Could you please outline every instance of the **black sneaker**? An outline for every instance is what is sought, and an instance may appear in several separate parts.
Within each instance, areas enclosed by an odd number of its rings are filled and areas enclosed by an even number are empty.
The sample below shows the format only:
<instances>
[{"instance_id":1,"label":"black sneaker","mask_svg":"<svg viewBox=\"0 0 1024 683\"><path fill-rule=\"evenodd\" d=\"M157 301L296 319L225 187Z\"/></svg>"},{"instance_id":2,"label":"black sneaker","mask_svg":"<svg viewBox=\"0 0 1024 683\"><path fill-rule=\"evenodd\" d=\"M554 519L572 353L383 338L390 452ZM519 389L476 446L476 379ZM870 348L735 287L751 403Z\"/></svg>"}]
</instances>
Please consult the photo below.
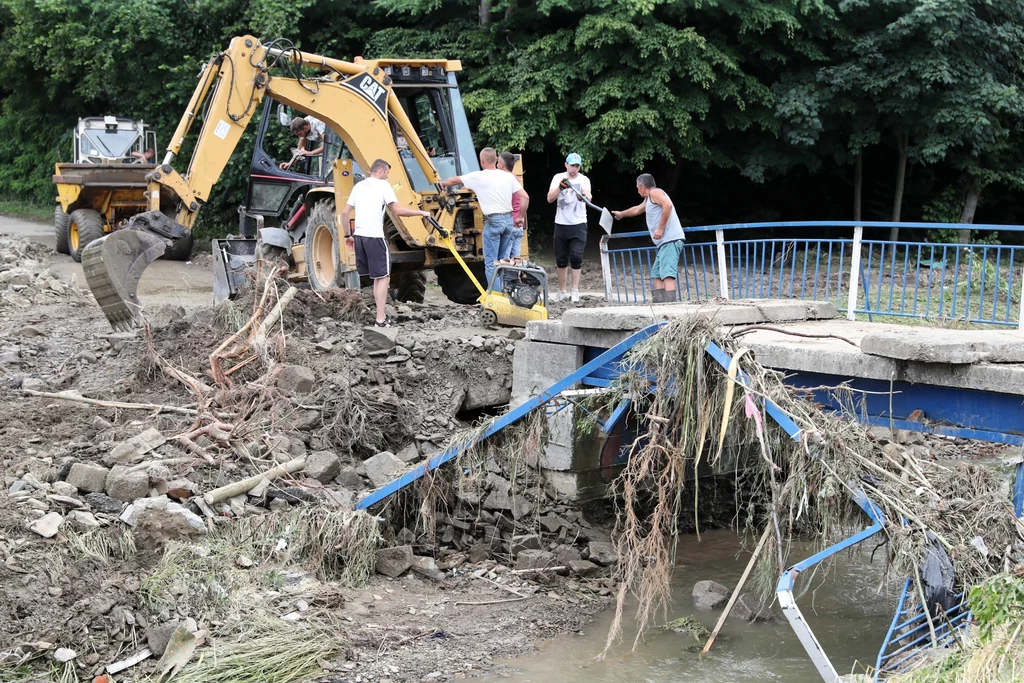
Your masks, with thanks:
<instances>
[{"instance_id":1,"label":"black sneaker","mask_svg":"<svg viewBox=\"0 0 1024 683\"><path fill-rule=\"evenodd\" d=\"M389 328L394 326L394 321L391 319L386 317L384 321L375 321L375 327L382 328Z\"/></svg>"}]
</instances>

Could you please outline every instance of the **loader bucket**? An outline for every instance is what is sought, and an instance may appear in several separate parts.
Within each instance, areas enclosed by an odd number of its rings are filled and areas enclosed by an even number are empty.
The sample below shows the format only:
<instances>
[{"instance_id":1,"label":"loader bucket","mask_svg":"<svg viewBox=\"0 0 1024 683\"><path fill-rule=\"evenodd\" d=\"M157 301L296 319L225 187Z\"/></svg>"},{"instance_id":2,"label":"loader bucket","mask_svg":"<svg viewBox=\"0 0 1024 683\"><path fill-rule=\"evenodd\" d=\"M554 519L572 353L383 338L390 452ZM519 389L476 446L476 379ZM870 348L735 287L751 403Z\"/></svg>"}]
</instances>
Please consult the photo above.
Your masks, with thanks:
<instances>
[{"instance_id":1,"label":"loader bucket","mask_svg":"<svg viewBox=\"0 0 1024 683\"><path fill-rule=\"evenodd\" d=\"M216 239L212 241L213 259L213 287L214 303L218 304L226 300L234 298L246 280L245 271L254 265L256 258L257 239Z\"/></svg>"},{"instance_id":2,"label":"loader bucket","mask_svg":"<svg viewBox=\"0 0 1024 683\"><path fill-rule=\"evenodd\" d=\"M137 297L139 281L145 269L165 252L166 242L161 237L136 230L125 229L117 231L92 242L82 252L82 264L87 284L111 325L117 331L128 331L141 323L141 305Z\"/></svg>"}]
</instances>

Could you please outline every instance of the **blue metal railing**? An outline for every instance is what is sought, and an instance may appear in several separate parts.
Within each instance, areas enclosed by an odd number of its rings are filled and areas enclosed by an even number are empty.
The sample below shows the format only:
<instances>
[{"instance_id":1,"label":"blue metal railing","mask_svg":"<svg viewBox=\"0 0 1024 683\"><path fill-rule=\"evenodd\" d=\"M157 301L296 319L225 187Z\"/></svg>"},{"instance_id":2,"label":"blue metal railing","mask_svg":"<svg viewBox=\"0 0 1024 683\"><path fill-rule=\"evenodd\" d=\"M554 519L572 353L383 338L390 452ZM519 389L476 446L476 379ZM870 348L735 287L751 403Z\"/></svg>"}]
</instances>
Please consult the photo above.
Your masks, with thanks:
<instances>
[{"instance_id":1,"label":"blue metal railing","mask_svg":"<svg viewBox=\"0 0 1024 683\"><path fill-rule=\"evenodd\" d=\"M699 226L684 229L690 241L683 248L679 264L678 297L682 300L725 298L813 299L831 301L852 320L857 314L874 314L1020 327L1024 328L1024 246L987 244L951 244L863 239L863 228L913 228L1015 232L1024 232L1024 226L832 221L802 221ZM602 266L607 300L613 303L647 303L650 299L650 269L656 253L647 231L608 235L601 239ZM852 235L833 239L772 237L764 239L726 239L735 230L795 229L847 228ZM714 233L715 241L698 241L708 233Z\"/></svg>"},{"instance_id":2,"label":"blue metal railing","mask_svg":"<svg viewBox=\"0 0 1024 683\"><path fill-rule=\"evenodd\" d=\"M905 582L895 613L877 658L875 680L897 673L924 648L931 646L947 647L955 643L966 630L970 620L970 612L965 602L965 593L957 594L955 605L939 615L932 616L930 626L928 616L917 597L914 580L907 578Z\"/></svg>"}]
</instances>

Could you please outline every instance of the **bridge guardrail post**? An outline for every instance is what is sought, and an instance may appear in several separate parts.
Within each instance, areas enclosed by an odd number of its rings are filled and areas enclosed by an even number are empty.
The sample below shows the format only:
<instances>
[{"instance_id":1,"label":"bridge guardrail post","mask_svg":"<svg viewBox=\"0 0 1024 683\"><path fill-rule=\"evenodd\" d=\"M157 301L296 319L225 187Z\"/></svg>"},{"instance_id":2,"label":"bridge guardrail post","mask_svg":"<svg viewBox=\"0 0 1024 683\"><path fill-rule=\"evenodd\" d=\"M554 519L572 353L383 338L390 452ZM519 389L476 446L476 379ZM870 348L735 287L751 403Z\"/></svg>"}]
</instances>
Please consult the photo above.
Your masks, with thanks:
<instances>
[{"instance_id":1,"label":"bridge guardrail post","mask_svg":"<svg viewBox=\"0 0 1024 683\"><path fill-rule=\"evenodd\" d=\"M610 260L608 250L609 235L603 235L600 240L600 256L605 289L605 297L607 302L611 302L612 294L612 277L610 265Z\"/></svg>"},{"instance_id":2,"label":"bridge guardrail post","mask_svg":"<svg viewBox=\"0 0 1024 683\"><path fill-rule=\"evenodd\" d=\"M856 319L856 304L858 289L860 284L859 281L861 262L861 246L863 235L863 226L854 226L853 243L851 257L851 269L848 280L849 284L849 289L847 307L847 319L852 321Z\"/></svg>"},{"instance_id":3,"label":"bridge guardrail post","mask_svg":"<svg viewBox=\"0 0 1024 683\"><path fill-rule=\"evenodd\" d=\"M724 239L724 230L719 229L715 231L716 237L718 267L719 273L719 278L720 296L726 299L729 299L727 266Z\"/></svg>"},{"instance_id":4,"label":"bridge guardrail post","mask_svg":"<svg viewBox=\"0 0 1024 683\"><path fill-rule=\"evenodd\" d=\"M1024 268L1022 268L1022 278L1019 315L1018 324L1018 330L1024 330ZM1011 254L1009 267L1012 278L1013 259L1012 251Z\"/></svg>"}]
</instances>

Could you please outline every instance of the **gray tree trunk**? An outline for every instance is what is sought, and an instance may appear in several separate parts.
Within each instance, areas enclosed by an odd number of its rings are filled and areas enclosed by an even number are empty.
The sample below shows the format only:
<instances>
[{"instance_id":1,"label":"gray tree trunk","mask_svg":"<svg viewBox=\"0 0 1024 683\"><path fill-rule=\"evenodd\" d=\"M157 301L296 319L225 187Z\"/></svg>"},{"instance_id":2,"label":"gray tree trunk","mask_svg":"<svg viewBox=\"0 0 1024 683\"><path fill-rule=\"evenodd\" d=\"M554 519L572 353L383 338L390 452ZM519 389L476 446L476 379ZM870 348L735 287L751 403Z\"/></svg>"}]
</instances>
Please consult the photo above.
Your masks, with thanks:
<instances>
[{"instance_id":1,"label":"gray tree trunk","mask_svg":"<svg viewBox=\"0 0 1024 683\"><path fill-rule=\"evenodd\" d=\"M855 157L854 176L854 183L853 187L854 195L853 218L856 222L862 220L862 196L863 174L863 151Z\"/></svg>"},{"instance_id":2,"label":"gray tree trunk","mask_svg":"<svg viewBox=\"0 0 1024 683\"><path fill-rule=\"evenodd\" d=\"M977 180L972 178L967 189L964 206L960 218L960 223L965 224L972 224L980 197L981 185ZM958 239L962 243L969 244L971 240L971 229L966 229L958 231L959 235Z\"/></svg>"},{"instance_id":3,"label":"gray tree trunk","mask_svg":"<svg viewBox=\"0 0 1024 683\"><path fill-rule=\"evenodd\" d=\"M479 22L480 26L484 26L490 23L491 17L492 0L480 0L479 11Z\"/></svg>"},{"instance_id":4,"label":"gray tree trunk","mask_svg":"<svg viewBox=\"0 0 1024 683\"><path fill-rule=\"evenodd\" d=\"M902 200L904 191L905 177L909 142L907 133L901 133L898 137L897 141L898 147L898 160L897 173L892 218L892 222L899 222L901 214ZM899 234L899 228L895 227L890 230L890 241L897 241Z\"/></svg>"}]
</instances>

